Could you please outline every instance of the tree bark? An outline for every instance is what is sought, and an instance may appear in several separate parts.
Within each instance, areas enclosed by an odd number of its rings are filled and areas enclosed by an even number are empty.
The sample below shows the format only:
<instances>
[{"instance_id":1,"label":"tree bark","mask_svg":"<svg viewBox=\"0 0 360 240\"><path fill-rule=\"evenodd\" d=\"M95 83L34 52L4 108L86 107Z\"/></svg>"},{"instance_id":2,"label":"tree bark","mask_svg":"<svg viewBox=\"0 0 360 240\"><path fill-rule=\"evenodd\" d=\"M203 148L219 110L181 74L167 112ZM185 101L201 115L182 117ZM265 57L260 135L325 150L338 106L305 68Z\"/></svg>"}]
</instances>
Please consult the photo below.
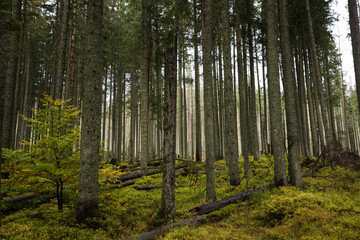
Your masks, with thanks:
<instances>
[{"instance_id":1,"label":"tree bark","mask_svg":"<svg viewBox=\"0 0 360 240\"><path fill-rule=\"evenodd\" d=\"M241 38L240 29L240 6L241 8L240 1L242 0L236 0L236 29L237 51L238 55L237 59L238 79L239 90L240 112L240 130L242 154L244 158L244 174L245 178L250 178L250 171L249 154L248 150L249 146L248 141L248 120L247 122L248 116L246 95L247 89L247 83L246 76L244 73L243 64L242 57L243 59L242 52Z\"/></svg>"},{"instance_id":2,"label":"tree bark","mask_svg":"<svg viewBox=\"0 0 360 240\"><path fill-rule=\"evenodd\" d=\"M229 20L229 0L222 0L222 15L223 29L224 69L224 90L225 112L225 119L226 123L225 128L225 155L229 169L230 181L230 185L236 186L240 184L239 168L238 163L239 154L238 153L237 128L236 123L236 108L233 95L234 96L232 76L231 54Z\"/></svg>"},{"instance_id":3,"label":"tree bark","mask_svg":"<svg viewBox=\"0 0 360 240\"><path fill-rule=\"evenodd\" d=\"M352 43L352 47L354 66L356 84L356 88L358 100L358 105L359 111L360 113L360 37L359 22L359 18L357 6L357 0L348 0L349 20L351 36Z\"/></svg>"},{"instance_id":4,"label":"tree bark","mask_svg":"<svg viewBox=\"0 0 360 240\"><path fill-rule=\"evenodd\" d=\"M162 202L162 213L167 223L175 220L175 160L176 138L176 100L177 96L176 92L177 80L177 66L176 62L177 58L177 54L176 37L172 40L176 43L165 48L165 79L164 102L164 155L163 159Z\"/></svg>"},{"instance_id":5,"label":"tree bark","mask_svg":"<svg viewBox=\"0 0 360 240\"><path fill-rule=\"evenodd\" d=\"M288 17L288 7L287 0L280 0L280 18L281 40L281 51L283 70L283 82L285 99L287 132L288 148L288 160L289 166L288 166L290 177L290 183L295 186L300 186L302 182L301 174L300 159L300 137L298 132L298 128L299 124L298 117L296 99L297 94L296 87L296 83L294 74L292 70L293 68L293 59L291 51L290 43L290 39Z\"/></svg>"},{"instance_id":6,"label":"tree bark","mask_svg":"<svg viewBox=\"0 0 360 240\"><path fill-rule=\"evenodd\" d=\"M198 24L199 24L197 18L197 0L193 0L194 6L194 34L193 38L194 46L194 57L195 79L195 106L196 124L196 128L195 126L196 132L196 146L195 157L196 161L200 162L202 161L201 150L201 121L200 98L200 94L199 73L199 60L198 39L198 31L199 33Z\"/></svg>"},{"instance_id":7,"label":"tree bark","mask_svg":"<svg viewBox=\"0 0 360 240\"><path fill-rule=\"evenodd\" d=\"M277 7L278 9L277 0L266 0L266 11L267 15L266 19L267 25L267 35L268 39L267 46L268 87L270 117L271 139L271 148L274 155L274 181L276 185L287 185L285 159L284 138L282 124L282 119L281 100L279 78L279 60L277 36L278 35L277 24Z\"/></svg>"},{"instance_id":8,"label":"tree bark","mask_svg":"<svg viewBox=\"0 0 360 240\"><path fill-rule=\"evenodd\" d=\"M142 62L141 69L142 67L141 78L141 103L140 107L141 107L140 111L141 117L140 115L141 122L140 126L141 136L141 149L140 162L142 171L147 171L147 163L149 156L149 108L148 103L149 81L149 55L148 50L149 46L148 39L148 0L142 0Z\"/></svg>"},{"instance_id":9,"label":"tree bark","mask_svg":"<svg viewBox=\"0 0 360 240\"><path fill-rule=\"evenodd\" d=\"M216 201L215 181L214 166L215 159L214 136L214 131L213 120L214 116L213 107L213 100L212 67L212 55L211 51L212 45L212 25L211 0L202 0L202 24L203 30L202 34L203 46L203 71L204 93L204 114L205 138L206 164L206 197L207 201Z\"/></svg>"},{"instance_id":10,"label":"tree bark","mask_svg":"<svg viewBox=\"0 0 360 240\"><path fill-rule=\"evenodd\" d=\"M102 47L103 37L102 39L103 27L102 23L103 17L103 0L88 0L88 17L86 25L87 31L87 44L86 48L87 56L85 62L85 76L87 87L85 88L83 104L80 155L79 187L77 209L77 221L82 222L88 217L92 217L97 213L98 205L98 166L100 158L99 151L99 146L101 135L101 110L102 96L101 91L103 71L103 58Z\"/></svg>"}]
</instances>

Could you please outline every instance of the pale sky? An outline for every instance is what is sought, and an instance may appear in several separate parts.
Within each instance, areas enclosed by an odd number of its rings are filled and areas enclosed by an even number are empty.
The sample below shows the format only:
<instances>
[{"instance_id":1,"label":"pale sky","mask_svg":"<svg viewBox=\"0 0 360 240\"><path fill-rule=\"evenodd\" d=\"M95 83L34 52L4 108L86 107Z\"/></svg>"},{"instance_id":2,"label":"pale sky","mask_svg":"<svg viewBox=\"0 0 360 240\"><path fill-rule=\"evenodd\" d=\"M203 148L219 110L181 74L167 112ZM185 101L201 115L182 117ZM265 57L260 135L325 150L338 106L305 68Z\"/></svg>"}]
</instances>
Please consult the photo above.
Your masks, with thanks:
<instances>
[{"instance_id":1,"label":"pale sky","mask_svg":"<svg viewBox=\"0 0 360 240\"><path fill-rule=\"evenodd\" d=\"M332 29L336 42L338 50L340 48L343 69L344 79L345 83L349 86L355 86L355 77L353 63L352 49L350 35L350 30L348 22L349 16L347 5L347 0L335 0L332 5L332 8L335 13L338 14L338 19L339 21L335 23Z\"/></svg>"}]
</instances>

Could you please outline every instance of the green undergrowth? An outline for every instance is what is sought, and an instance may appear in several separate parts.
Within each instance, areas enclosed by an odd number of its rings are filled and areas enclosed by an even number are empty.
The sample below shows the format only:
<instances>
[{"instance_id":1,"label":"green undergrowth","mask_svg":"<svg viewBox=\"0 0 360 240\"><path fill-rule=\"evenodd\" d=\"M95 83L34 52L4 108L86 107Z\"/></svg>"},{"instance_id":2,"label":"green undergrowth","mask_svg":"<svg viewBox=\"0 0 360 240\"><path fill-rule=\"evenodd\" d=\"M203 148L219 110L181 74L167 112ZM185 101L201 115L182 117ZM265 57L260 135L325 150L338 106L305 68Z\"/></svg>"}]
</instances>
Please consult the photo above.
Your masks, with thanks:
<instances>
[{"instance_id":1,"label":"green undergrowth","mask_svg":"<svg viewBox=\"0 0 360 240\"><path fill-rule=\"evenodd\" d=\"M210 214L205 223L175 228L168 232L162 239L360 239L360 173L352 170L339 167L333 170L327 167L315 173L313 177L304 178L302 188L288 187L282 187L261 193L257 193L247 200L241 203L229 205ZM0 239L123 239L160 226L165 223L159 217L159 211L161 204L161 188L145 191L139 191L129 186L120 189L106 190L100 192L99 199L99 216L88 221L88 225L78 225L75 220L75 200L69 200L65 205L64 211L60 213L56 210L56 201L41 205L37 208L22 210L6 216L2 220L3 225L0 229ZM187 219L193 215L192 208L206 203L205 196L205 163L199 163L186 168L177 170L176 181L176 220ZM226 162L222 160L216 162L216 186L217 198L221 199L238 194L251 189L269 184L273 179L273 158L264 154L258 162L250 158L251 176L249 180L242 178L239 186L234 187L229 185L229 173L222 171L227 169ZM161 174L145 176L136 180L135 186L156 186L162 184ZM243 177L243 159L239 159L240 177ZM46 213L35 218L28 216L40 212Z\"/></svg>"}]
</instances>

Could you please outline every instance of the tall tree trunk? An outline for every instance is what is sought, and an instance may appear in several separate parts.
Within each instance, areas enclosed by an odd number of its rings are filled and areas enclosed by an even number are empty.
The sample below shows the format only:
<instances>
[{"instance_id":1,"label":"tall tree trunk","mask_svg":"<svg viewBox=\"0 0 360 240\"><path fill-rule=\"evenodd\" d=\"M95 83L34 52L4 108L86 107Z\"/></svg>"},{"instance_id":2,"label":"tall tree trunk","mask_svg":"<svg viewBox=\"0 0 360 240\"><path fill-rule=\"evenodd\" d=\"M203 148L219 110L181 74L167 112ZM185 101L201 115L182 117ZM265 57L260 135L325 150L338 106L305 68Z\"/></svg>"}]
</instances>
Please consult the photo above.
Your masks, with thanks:
<instances>
[{"instance_id":1,"label":"tall tree trunk","mask_svg":"<svg viewBox=\"0 0 360 240\"><path fill-rule=\"evenodd\" d=\"M136 159L136 147L135 143L136 137L135 131L136 133L136 112L138 111L137 102L137 96L138 98L137 90L138 92L136 77L134 71L133 72L130 77L131 79L131 101L130 106L131 110L130 123L130 153L129 151L130 157L130 163L133 163Z\"/></svg>"},{"instance_id":2,"label":"tall tree trunk","mask_svg":"<svg viewBox=\"0 0 360 240\"><path fill-rule=\"evenodd\" d=\"M203 70L204 92L204 113L205 138L206 164L206 197L207 201L216 201L215 178L214 167L215 159L214 136L214 131L213 120L214 116L213 107L213 100L212 67L212 55L211 51L212 45L212 33L211 0L202 0L202 25L203 29L202 33L203 47Z\"/></svg>"},{"instance_id":3,"label":"tall tree trunk","mask_svg":"<svg viewBox=\"0 0 360 240\"><path fill-rule=\"evenodd\" d=\"M0 25L2 26L0 29L0 133L3 134L4 111L4 100L6 77L6 71L8 60L8 50L7 48L10 44L10 38L9 38L11 18L11 0L7 0L1 2L0 6L3 11L0 15ZM2 147L4 146L3 137L0 137L0 172L1 174L3 158L2 157ZM1 176L0 179L0 202L2 199L2 193ZM1 225L2 213L0 210L0 227Z\"/></svg>"},{"instance_id":4,"label":"tall tree trunk","mask_svg":"<svg viewBox=\"0 0 360 240\"><path fill-rule=\"evenodd\" d=\"M149 108L148 104L149 84L149 54L148 50L149 46L148 37L148 0L142 0L142 62L141 69L142 67L141 78L141 98L140 111L141 117L140 115L141 124L140 122L141 140L141 148L140 163L140 167L142 171L147 171L147 163L149 156Z\"/></svg>"},{"instance_id":5,"label":"tall tree trunk","mask_svg":"<svg viewBox=\"0 0 360 240\"><path fill-rule=\"evenodd\" d=\"M175 219L175 159L176 137L176 101L177 95L176 91L177 83L177 66L176 62L177 60L177 48L175 42L175 46L165 47L165 68L164 113L164 145L163 168L163 177L162 200L162 214L167 222L174 221ZM176 43L176 38L174 40Z\"/></svg>"},{"instance_id":6,"label":"tall tree trunk","mask_svg":"<svg viewBox=\"0 0 360 240\"><path fill-rule=\"evenodd\" d=\"M312 91L312 87L310 79L310 74L308 58L306 52L306 50L304 50L304 54L305 72L306 85L307 93L307 97L309 110L310 124L310 128L312 140L312 145L313 155L315 156L319 156L319 150L318 137L316 123L316 117L315 113L313 96Z\"/></svg>"},{"instance_id":7,"label":"tall tree trunk","mask_svg":"<svg viewBox=\"0 0 360 240\"><path fill-rule=\"evenodd\" d=\"M84 94L83 105L82 119L80 161L79 186L77 208L77 218L79 222L83 222L87 217L91 217L96 214L98 207L98 166L100 158L99 151L99 146L101 134L101 110L102 96L101 91L103 72L103 55L102 50L103 34L103 27L102 23L103 17L103 0L88 0L88 16L86 25L87 33L87 55L85 63L86 68L85 71L86 86Z\"/></svg>"},{"instance_id":8,"label":"tall tree trunk","mask_svg":"<svg viewBox=\"0 0 360 240\"><path fill-rule=\"evenodd\" d=\"M237 23L235 28L236 32L237 50L238 55L237 59L238 79L239 91L240 111L240 128L241 144L242 154L244 158L244 174L245 178L250 178L250 171L249 154L248 150L249 146L248 129L248 123L247 118L248 120L247 102L246 98L247 94L247 84L246 75L243 68L243 61L241 40L240 27L240 11L241 3L240 5L241 0L236 0L236 21Z\"/></svg>"},{"instance_id":9,"label":"tall tree trunk","mask_svg":"<svg viewBox=\"0 0 360 240\"><path fill-rule=\"evenodd\" d=\"M291 51L290 42L289 28L288 17L288 9L287 0L280 0L280 7L279 5L280 13L281 45L281 51L283 70L283 82L285 99L287 131L288 149L288 160L289 166L288 166L290 177L290 183L295 186L300 186L302 182L302 176L300 164L300 137L298 131L298 127L299 125L297 109L296 98L297 94L295 77L293 71L293 59Z\"/></svg>"},{"instance_id":10,"label":"tall tree trunk","mask_svg":"<svg viewBox=\"0 0 360 240\"><path fill-rule=\"evenodd\" d=\"M61 27L60 34L60 39L58 49L58 55L56 72L55 81L55 94L53 98L58 99L62 98L63 89L64 77L66 58L67 39L68 33L67 35L68 29L68 22L69 4L70 0L63 0L65 1L61 1L61 5L60 10L62 13L61 22L60 29Z\"/></svg>"},{"instance_id":11,"label":"tall tree trunk","mask_svg":"<svg viewBox=\"0 0 360 240\"><path fill-rule=\"evenodd\" d=\"M317 53L315 45L315 41L312 22L309 3L309 0L305 0L308 27L310 38L310 48L312 59L313 60L315 69L314 68L316 80L315 79L318 90L317 94L321 100L320 102L322 118L324 126L325 132L326 143L327 145L332 144L333 139L332 138L332 134L331 136L327 115L327 109L325 104L324 97L320 72L320 65L319 65Z\"/></svg>"},{"instance_id":12,"label":"tall tree trunk","mask_svg":"<svg viewBox=\"0 0 360 240\"><path fill-rule=\"evenodd\" d=\"M194 46L194 57L195 79L195 106L196 124L196 128L195 126L196 132L196 146L195 157L196 161L200 162L202 160L201 153L201 121L200 98L200 94L199 73L199 60L198 39L198 31L199 33L198 24L199 24L197 18L197 0L193 0L194 8L194 34L193 38Z\"/></svg>"},{"instance_id":13,"label":"tall tree trunk","mask_svg":"<svg viewBox=\"0 0 360 240\"><path fill-rule=\"evenodd\" d=\"M277 36L278 36L277 24L277 8L278 10L277 0L266 0L266 9L267 17L266 15L267 29L267 56L268 78L268 88L269 102L270 116L271 138L272 149L274 156L274 181L276 185L287 185L285 159L284 138L282 124L282 119L281 100L279 78L279 60Z\"/></svg>"},{"instance_id":14,"label":"tall tree trunk","mask_svg":"<svg viewBox=\"0 0 360 240\"><path fill-rule=\"evenodd\" d=\"M15 32L11 35L10 46L10 54L6 74L5 90L4 103L4 109L3 130L2 135L3 139L3 147L12 149L14 144L12 141L14 132L13 123L16 119L14 117L14 104L16 85L16 75L17 69L18 55L20 36L20 32ZM15 24L19 25L21 16L21 0L13 0L12 15L12 19Z\"/></svg>"},{"instance_id":15,"label":"tall tree trunk","mask_svg":"<svg viewBox=\"0 0 360 240\"><path fill-rule=\"evenodd\" d=\"M349 19L351 35L353 55L354 67L356 84L356 88L358 100L358 105L359 111L360 113L360 35L359 16L357 7L357 0L348 0Z\"/></svg>"},{"instance_id":16,"label":"tall tree trunk","mask_svg":"<svg viewBox=\"0 0 360 240\"><path fill-rule=\"evenodd\" d=\"M232 74L230 37L229 16L229 0L222 0L223 5L222 8L223 35L224 63L224 84L225 118L226 123L225 128L225 155L229 169L230 181L230 185L236 186L240 184L239 168L238 163L238 144L237 137L236 114L236 108L234 100L233 81Z\"/></svg>"}]
</instances>

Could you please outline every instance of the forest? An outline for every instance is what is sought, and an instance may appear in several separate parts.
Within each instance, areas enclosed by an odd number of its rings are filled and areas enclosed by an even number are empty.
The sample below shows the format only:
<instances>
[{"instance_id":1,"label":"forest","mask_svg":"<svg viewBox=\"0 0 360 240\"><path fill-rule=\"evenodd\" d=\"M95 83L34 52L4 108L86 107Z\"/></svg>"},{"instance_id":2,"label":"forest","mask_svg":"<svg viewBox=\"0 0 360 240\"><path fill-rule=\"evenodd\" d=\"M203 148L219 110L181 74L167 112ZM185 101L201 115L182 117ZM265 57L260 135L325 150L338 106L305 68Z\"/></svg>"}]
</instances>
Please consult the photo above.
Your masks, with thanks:
<instances>
[{"instance_id":1,"label":"forest","mask_svg":"<svg viewBox=\"0 0 360 240\"><path fill-rule=\"evenodd\" d=\"M1 0L0 8L0 239L360 239L360 50L359 1L347 0L347 16L338 16L333 9L335 0L55 0ZM332 29L339 17L346 17L352 46L354 85L347 84L344 78L341 47Z\"/></svg>"}]
</instances>

